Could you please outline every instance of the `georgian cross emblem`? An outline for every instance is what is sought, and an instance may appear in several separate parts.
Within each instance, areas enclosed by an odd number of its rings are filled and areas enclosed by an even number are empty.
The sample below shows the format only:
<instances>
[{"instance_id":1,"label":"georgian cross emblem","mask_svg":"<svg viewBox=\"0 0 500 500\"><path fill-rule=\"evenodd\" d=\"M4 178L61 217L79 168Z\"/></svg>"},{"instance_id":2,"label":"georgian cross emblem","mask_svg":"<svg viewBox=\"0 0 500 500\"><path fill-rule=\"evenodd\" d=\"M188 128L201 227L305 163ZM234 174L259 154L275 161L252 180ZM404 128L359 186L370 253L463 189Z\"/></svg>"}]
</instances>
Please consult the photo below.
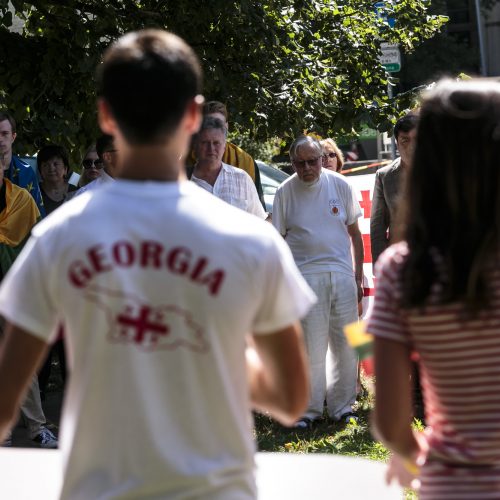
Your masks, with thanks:
<instances>
[{"instance_id":1,"label":"georgian cross emblem","mask_svg":"<svg viewBox=\"0 0 500 500\"><path fill-rule=\"evenodd\" d=\"M141 306L137 316L133 316L133 308L127 305L124 312L117 314L116 321L119 326L120 336L125 337L130 336L130 330L134 341L139 344L144 342L149 335L152 343L157 343L159 336L169 334L169 326L162 323L163 317L162 313L154 312L149 306Z\"/></svg>"},{"instance_id":2,"label":"georgian cross emblem","mask_svg":"<svg viewBox=\"0 0 500 500\"><path fill-rule=\"evenodd\" d=\"M133 344L142 351L171 350L182 348L201 353L207 351L209 347L202 327L194 321L190 312L173 305L160 305L156 306L145 303L134 295L112 290L97 286L89 286L84 292L86 299L97 305L106 314L107 328L106 336L110 342L120 344Z\"/></svg>"}]
</instances>

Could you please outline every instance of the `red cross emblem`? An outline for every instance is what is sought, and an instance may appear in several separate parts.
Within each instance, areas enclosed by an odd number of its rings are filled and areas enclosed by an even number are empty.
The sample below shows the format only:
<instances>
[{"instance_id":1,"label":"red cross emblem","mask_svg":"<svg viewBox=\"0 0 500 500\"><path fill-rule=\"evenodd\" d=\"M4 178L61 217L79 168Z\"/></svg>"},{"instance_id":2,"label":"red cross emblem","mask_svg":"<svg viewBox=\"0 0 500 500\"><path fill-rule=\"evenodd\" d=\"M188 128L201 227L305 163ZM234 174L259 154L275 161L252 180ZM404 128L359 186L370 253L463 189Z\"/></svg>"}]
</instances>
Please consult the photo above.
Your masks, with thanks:
<instances>
[{"instance_id":1,"label":"red cross emblem","mask_svg":"<svg viewBox=\"0 0 500 500\"><path fill-rule=\"evenodd\" d=\"M361 192L362 200L360 203L360 205L363 210L363 215L366 219L370 218L371 214L371 210L372 202L370 196L370 191L368 190L364 190L362 191Z\"/></svg>"},{"instance_id":2,"label":"red cross emblem","mask_svg":"<svg viewBox=\"0 0 500 500\"><path fill-rule=\"evenodd\" d=\"M124 313L118 314L116 320L118 324L122 327L120 333L121 337L128 337L131 330L133 333L133 338L134 342L141 344L146 341L146 336L150 336L150 342L156 344L160 335L166 335L170 332L168 326L161 323L162 317L161 313L154 313L149 306L141 306L138 316L133 317L133 308L130 306L126 306Z\"/></svg>"},{"instance_id":3,"label":"red cross emblem","mask_svg":"<svg viewBox=\"0 0 500 500\"><path fill-rule=\"evenodd\" d=\"M204 330L193 318L190 312L174 305L161 305L155 306L146 304L136 296L98 286L90 286L85 289L85 297L105 313L107 328L107 337L112 343L133 344L143 351L154 351L160 349L173 350L182 348L201 353L208 351L209 347Z\"/></svg>"}]
</instances>

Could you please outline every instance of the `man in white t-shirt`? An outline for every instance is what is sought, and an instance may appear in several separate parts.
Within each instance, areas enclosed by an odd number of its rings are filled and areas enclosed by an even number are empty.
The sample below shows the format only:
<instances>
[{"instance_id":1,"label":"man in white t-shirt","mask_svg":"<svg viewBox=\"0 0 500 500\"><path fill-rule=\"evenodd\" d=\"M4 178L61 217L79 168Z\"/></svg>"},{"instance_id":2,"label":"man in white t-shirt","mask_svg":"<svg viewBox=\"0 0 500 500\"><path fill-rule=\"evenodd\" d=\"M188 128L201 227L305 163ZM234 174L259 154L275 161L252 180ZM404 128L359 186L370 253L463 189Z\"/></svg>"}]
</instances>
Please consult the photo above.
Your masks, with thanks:
<instances>
[{"instance_id":1,"label":"man in white t-shirt","mask_svg":"<svg viewBox=\"0 0 500 500\"><path fill-rule=\"evenodd\" d=\"M251 408L264 411L290 426L306 407L308 396L308 371L298 322L316 299L301 276L285 243L270 225L228 205L186 181L182 161L201 120L201 69L195 54L180 38L162 31L148 30L125 35L107 50L98 71L98 110L101 129L114 137L122 173L116 181L73 199L35 227L31 238L0 289L0 312L8 321L0 351L0 440L13 420L31 376L60 322L65 326L70 374L62 418L60 443L64 462L63 499L116 498L152 498L255 499Z\"/></svg>"},{"instance_id":2,"label":"man in white t-shirt","mask_svg":"<svg viewBox=\"0 0 500 500\"><path fill-rule=\"evenodd\" d=\"M322 146L315 138L302 136L295 140L290 149L290 156L295 173L278 188L273 205L273 223L289 245L296 263L306 280L318 297L318 301L302 322L311 369L311 397L307 411L296 424L296 428L306 428L322 417L325 397L329 416L335 420L349 421L357 416L351 410L356 398L357 356L347 343L342 327L358 319L358 303L362 298L362 269L364 252L362 239L357 220L361 214L359 204L350 186L341 174L322 168Z\"/></svg>"},{"instance_id":3,"label":"man in white t-shirt","mask_svg":"<svg viewBox=\"0 0 500 500\"><path fill-rule=\"evenodd\" d=\"M221 120L207 115L203 120L199 131L194 140L194 149L197 160L191 178L195 184L230 204L266 220L267 215L260 202L255 185L248 173L243 170L221 162L225 151L227 131L226 125Z\"/></svg>"},{"instance_id":4,"label":"man in white t-shirt","mask_svg":"<svg viewBox=\"0 0 500 500\"><path fill-rule=\"evenodd\" d=\"M79 189L73 196L73 197L81 195L83 193L107 184L114 181L120 174L120 164L118 160L118 152L114 144L114 140L112 136L108 134L103 134L96 140L96 151L99 158L104 165L99 177Z\"/></svg>"}]
</instances>

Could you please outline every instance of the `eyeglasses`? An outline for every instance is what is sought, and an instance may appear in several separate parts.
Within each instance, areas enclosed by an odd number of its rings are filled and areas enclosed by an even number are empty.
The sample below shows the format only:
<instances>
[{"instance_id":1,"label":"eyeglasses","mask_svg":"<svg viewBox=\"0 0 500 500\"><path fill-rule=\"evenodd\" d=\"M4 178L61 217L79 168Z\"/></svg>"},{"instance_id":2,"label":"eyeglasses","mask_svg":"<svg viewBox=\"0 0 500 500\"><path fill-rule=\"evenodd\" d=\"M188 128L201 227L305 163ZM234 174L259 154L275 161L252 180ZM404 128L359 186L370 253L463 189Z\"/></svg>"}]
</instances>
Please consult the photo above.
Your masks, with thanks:
<instances>
[{"instance_id":1,"label":"eyeglasses","mask_svg":"<svg viewBox=\"0 0 500 500\"><path fill-rule=\"evenodd\" d=\"M292 160L293 164L298 168L305 168L306 165L312 166L316 166L318 162L322 157L323 156L319 156L319 157L313 159L303 160Z\"/></svg>"},{"instance_id":2,"label":"eyeglasses","mask_svg":"<svg viewBox=\"0 0 500 500\"><path fill-rule=\"evenodd\" d=\"M334 152L331 152L323 154L323 158L326 159L328 158L333 159L337 157L337 154Z\"/></svg>"},{"instance_id":3,"label":"eyeglasses","mask_svg":"<svg viewBox=\"0 0 500 500\"><path fill-rule=\"evenodd\" d=\"M101 160L99 159L94 160L90 159L84 159L82 162L84 169L89 169L93 168L97 169L101 169L103 168L103 164Z\"/></svg>"}]
</instances>

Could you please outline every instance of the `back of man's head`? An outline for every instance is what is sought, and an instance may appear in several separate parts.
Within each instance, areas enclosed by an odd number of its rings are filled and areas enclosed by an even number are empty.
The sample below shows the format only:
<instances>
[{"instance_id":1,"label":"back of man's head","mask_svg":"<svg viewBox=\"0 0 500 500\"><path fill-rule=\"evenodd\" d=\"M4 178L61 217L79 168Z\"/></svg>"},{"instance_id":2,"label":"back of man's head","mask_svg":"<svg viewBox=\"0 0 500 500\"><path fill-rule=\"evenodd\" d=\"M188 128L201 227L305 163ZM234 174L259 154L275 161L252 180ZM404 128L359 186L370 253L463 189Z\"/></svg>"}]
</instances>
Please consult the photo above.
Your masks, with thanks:
<instances>
[{"instance_id":1,"label":"back of man's head","mask_svg":"<svg viewBox=\"0 0 500 500\"><path fill-rule=\"evenodd\" d=\"M97 69L98 95L106 101L125 139L132 144L149 144L163 141L165 137L176 129L186 110L187 104L201 92L202 72L198 59L192 50L181 38L161 30L145 30L126 34L105 51L102 65Z\"/></svg>"},{"instance_id":2,"label":"back of man's head","mask_svg":"<svg viewBox=\"0 0 500 500\"><path fill-rule=\"evenodd\" d=\"M394 127L394 136L397 141L400 132L409 132L417 127L419 118L417 113L411 112L398 119Z\"/></svg>"},{"instance_id":3,"label":"back of man's head","mask_svg":"<svg viewBox=\"0 0 500 500\"><path fill-rule=\"evenodd\" d=\"M203 109L203 114L204 116L216 113L220 114L224 116L227 123L228 119L228 114L226 106L222 102L218 101L209 101L204 104Z\"/></svg>"}]
</instances>

